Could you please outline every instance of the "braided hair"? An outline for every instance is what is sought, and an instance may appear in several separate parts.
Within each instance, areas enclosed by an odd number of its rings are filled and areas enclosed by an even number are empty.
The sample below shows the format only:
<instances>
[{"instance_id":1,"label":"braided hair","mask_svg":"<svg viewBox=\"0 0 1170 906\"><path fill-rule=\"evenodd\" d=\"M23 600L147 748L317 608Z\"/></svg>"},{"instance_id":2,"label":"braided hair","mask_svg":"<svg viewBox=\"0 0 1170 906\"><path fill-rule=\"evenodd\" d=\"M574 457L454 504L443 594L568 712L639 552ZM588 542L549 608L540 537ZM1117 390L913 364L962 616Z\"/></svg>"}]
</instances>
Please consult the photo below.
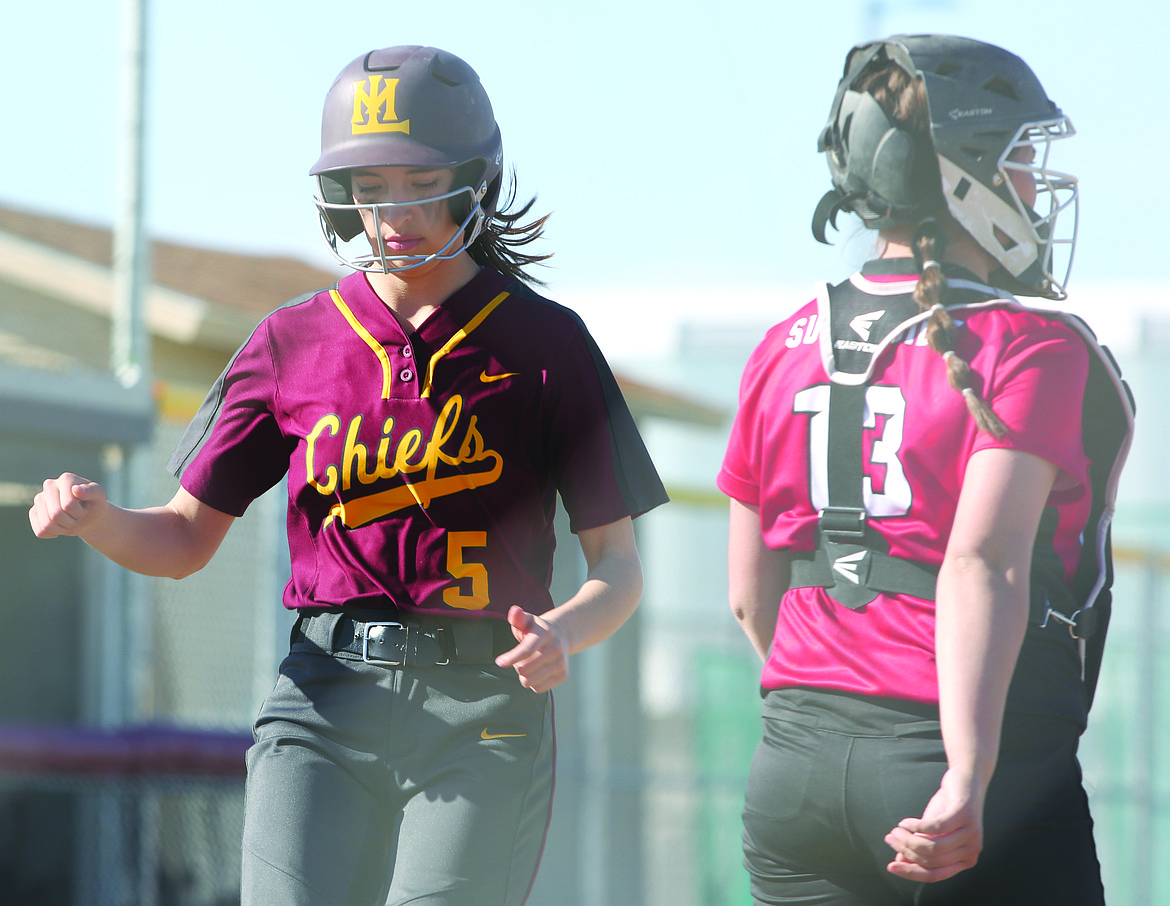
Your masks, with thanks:
<instances>
[{"instance_id":1,"label":"braided hair","mask_svg":"<svg viewBox=\"0 0 1170 906\"><path fill-rule=\"evenodd\" d=\"M1006 427L990 406L974 388L969 363L956 353L958 326L945 306L949 283L938 260L944 256L948 240L944 231L934 218L925 218L919 224L912 239L911 246L920 275L912 296L922 311L930 311L926 335L928 345L945 359L949 384L964 396L968 409L980 430L999 438L1007 433Z\"/></svg>"},{"instance_id":2,"label":"braided hair","mask_svg":"<svg viewBox=\"0 0 1170 906\"><path fill-rule=\"evenodd\" d=\"M911 241L911 247L920 275L912 297L922 310L930 312L927 330L927 341L931 349L943 356L950 385L962 394L979 430L998 438L1007 434L1007 428L975 388L971 366L955 351L959 328L946 307L949 284L939 262L944 258L948 243L947 232L935 217L926 217L919 222ZM863 81L862 88L873 95L889 116L909 132L929 137L929 113L924 83L921 78L913 77L894 62L879 63ZM949 217L944 209L938 216Z\"/></svg>"}]
</instances>

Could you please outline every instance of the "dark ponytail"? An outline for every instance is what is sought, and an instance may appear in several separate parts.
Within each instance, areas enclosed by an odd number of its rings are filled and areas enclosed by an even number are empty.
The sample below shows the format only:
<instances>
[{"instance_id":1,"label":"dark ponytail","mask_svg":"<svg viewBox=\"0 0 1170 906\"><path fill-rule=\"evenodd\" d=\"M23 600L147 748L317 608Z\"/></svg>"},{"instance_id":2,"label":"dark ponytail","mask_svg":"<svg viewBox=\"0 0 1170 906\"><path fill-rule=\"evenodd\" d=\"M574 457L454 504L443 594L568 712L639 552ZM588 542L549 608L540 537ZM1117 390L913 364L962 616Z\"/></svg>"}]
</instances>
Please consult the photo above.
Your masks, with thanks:
<instances>
[{"instance_id":1,"label":"dark ponytail","mask_svg":"<svg viewBox=\"0 0 1170 906\"><path fill-rule=\"evenodd\" d=\"M524 224L519 223L523 218L527 217L536 200L535 196L516 210L509 210L516 200L516 179L512 171L507 196L499 199L495 212L484 226L480 234L467 250L471 257L478 265L489 267L528 284L543 286L545 282L526 273L523 268L548 260L553 254L530 254L519 249L542 237L548 214L540 216Z\"/></svg>"}]
</instances>

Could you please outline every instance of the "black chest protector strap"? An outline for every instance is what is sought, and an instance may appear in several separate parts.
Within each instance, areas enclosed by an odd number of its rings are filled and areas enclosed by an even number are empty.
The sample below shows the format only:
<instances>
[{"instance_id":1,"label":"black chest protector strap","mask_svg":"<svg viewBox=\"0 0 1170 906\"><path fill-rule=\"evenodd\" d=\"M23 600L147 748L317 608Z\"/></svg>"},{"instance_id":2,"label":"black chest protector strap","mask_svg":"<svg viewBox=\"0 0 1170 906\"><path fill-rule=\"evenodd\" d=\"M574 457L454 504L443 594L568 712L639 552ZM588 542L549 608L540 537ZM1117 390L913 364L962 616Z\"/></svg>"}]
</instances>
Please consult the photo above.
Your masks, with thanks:
<instances>
[{"instance_id":1,"label":"black chest protector strap","mask_svg":"<svg viewBox=\"0 0 1170 906\"><path fill-rule=\"evenodd\" d=\"M824 587L832 598L850 609L860 610L880 593L907 594L927 600L935 600L938 567L890 556L885 541L869 525L865 505L862 463L865 385L830 384L827 485L829 504L819 512L816 550L792 553L792 587ZM1043 628L1055 624L1066 626L1072 638L1089 639L1097 627L1098 613L1091 609L1078 609L1063 579L1063 565L1052 547L1057 515L1056 510L1048 506L1043 515L1037 537L1032 566L1031 621Z\"/></svg>"},{"instance_id":2,"label":"black chest protector strap","mask_svg":"<svg viewBox=\"0 0 1170 906\"><path fill-rule=\"evenodd\" d=\"M828 503L819 514L816 551L793 553L791 587L824 587L829 595L845 606L859 611L881 593L907 593L930 600L934 599L937 570L927 565L889 556L887 546L881 536L870 528L864 506L862 456L866 385L847 385L833 382L830 386L827 477Z\"/></svg>"},{"instance_id":3,"label":"black chest protector strap","mask_svg":"<svg viewBox=\"0 0 1170 906\"><path fill-rule=\"evenodd\" d=\"M849 283L826 288L821 310L822 322L831 326L832 374L843 368L854 383L830 383L827 503L819 515L815 551L792 553L792 587L822 587L840 604L860 611L881 592L908 594L928 600L935 599L937 568L889 556L886 542L870 525L864 505L863 434L868 365L903 334L913 311L895 297L857 297L858 289ZM1058 513L1051 507L1045 510L1032 552L1031 622L1042 630L1065 632L1081 647L1084 684L1091 704L1111 612L1113 576L1110 531L1118 478L1132 441L1134 410L1133 398L1108 350L1101 346L1087 326L1067 313L1051 311L1037 313L1065 323L1079 334L1091 353L1082 412L1084 447L1090 463L1091 510L1083 534L1084 541L1071 583L1066 580L1064 564L1053 548ZM953 312L964 313L994 308L1021 309L1016 300L1001 298L993 289L964 280L952 280ZM859 326L883 338L876 344L861 344L849 333L863 334Z\"/></svg>"}]
</instances>

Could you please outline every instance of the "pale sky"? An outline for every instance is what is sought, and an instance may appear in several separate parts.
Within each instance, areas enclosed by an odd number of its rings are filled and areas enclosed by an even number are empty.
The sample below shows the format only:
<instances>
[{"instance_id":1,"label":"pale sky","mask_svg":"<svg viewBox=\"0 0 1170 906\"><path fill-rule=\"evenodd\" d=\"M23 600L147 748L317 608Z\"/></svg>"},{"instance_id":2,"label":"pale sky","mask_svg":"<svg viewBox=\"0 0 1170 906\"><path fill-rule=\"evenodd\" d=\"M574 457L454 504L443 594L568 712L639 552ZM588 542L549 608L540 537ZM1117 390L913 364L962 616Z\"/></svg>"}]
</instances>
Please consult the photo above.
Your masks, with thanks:
<instances>
[{"instance_id":1,"label":"pale sky","mask_svg":"<svg viewBox=\"0 0 1170 906\"><path fill-rule=\"evenodd\" d=\"M1165 192L1157 177L1170 134L1159 85L1169 14L1163 1L942 0L815 3L780 0L642 0L600 0L576 6L551 0L447 1L438 5L347 5L307 0L155 1L149 12L146 197L148 228L156 238L240 252L286 254L324 265L330 261L317 229L308 168L317 156L321 102L333 78L348 61L374 47L411 43L434 44L463 56L481 74L502 129L506 162L517 168L521 196L538 193L537 210L552 211L545 250L555 252L547 293L581 307L600 339L671 324L681 316L733 317L794 303L815 280L845 277L865 249L819 246L808 232L813 207L830 182L816 145L848 47L860 40L900 32L948 31L999 44L1025 58L1079 133L1057 147L1054 165L1081 178L1081 224L1070 291L1118 280L1156 282L1162 279L1160 232L1147 228ZM5 52L0 55L6 134L0 145L0 203L107 226L115 220L118 192L120 0L59 0L51 4L12 4L5 14ZM647 307L632 321L629 305L644 291Z\"/></svg>"}]
</instances>

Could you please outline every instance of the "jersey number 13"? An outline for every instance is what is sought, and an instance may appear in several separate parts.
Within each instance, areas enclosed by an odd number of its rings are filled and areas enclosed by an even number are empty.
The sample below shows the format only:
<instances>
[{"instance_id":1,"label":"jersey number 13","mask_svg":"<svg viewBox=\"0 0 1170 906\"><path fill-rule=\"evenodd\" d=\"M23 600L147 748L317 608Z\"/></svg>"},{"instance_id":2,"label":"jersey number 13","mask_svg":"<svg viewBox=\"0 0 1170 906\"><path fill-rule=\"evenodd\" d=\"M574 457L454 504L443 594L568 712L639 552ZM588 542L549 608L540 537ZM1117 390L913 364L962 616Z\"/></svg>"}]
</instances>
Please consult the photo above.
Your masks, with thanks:
<instances>
[{"instance_id":1,"label":"jersey number 13","mask_svg":"<svg viewBox=\"0 0 1170 906\"><path fill-rule=\"evenodd\" d=\"M865 391L863 430L873 433L878 427L878 418L882 419L881 431L876 436L870 435L868 463L863 462L863 469L871 474L863 474L863 501L867 513L874 517L904 516L908 513L912 503L912 493L899 457L905 420L906 401L898 386L868 386ZM799 391L794 398L794 413L809 415L809 454L810 499L813 506L818 511L829 505L828 475L829 447L830 386L822 383ZM882 472L885 478L879 480L880 490L874 490L875 480ZM837 455L856 456L855 451L836 451Z\"/></svg>"}]
</instances>

